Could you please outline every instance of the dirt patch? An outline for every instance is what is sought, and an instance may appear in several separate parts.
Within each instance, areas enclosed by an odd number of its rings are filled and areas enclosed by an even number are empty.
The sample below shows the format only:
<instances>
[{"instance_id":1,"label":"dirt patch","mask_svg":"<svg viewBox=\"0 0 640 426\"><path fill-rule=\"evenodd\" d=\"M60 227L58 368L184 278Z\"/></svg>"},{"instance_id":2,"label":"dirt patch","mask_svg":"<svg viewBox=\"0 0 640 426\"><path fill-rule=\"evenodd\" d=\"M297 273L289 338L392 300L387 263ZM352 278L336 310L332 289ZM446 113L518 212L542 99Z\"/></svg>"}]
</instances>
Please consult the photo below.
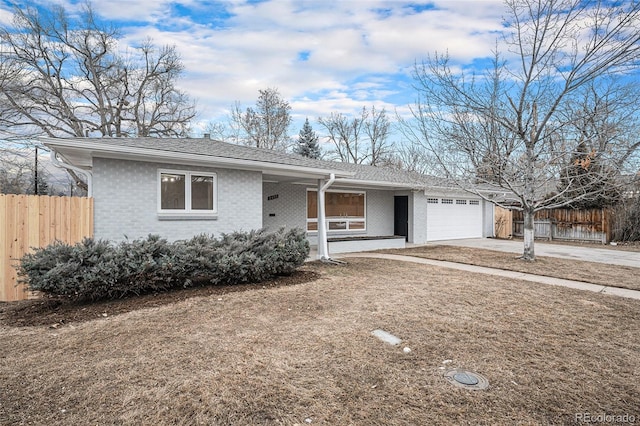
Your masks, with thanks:
<instances>
[{"instance_id":1,"label":"dirt patch","mask_svg":"<svg viewBox=\"0 0 640 426\"><path fill-rule=\"evenodd\" d=\"M638 405L640 360L640 302L630 299L422 265L375 259L348 259L348 266L304 265L320 277L307 283L193 298L54 329L43 327L0 327L2 354L0 361L0 424L84 425L89 424L141 424L174 425L206 424L315 425L371 424L387 425L445 424L574 424L579 414L640 417ZM477 372L489 380L489 389L475 392L455 387L444 378L445 371L458 368ZM378 327L404 340L398 347L385 344L370 333ZM406 345L413 350L406 355L402 349Z\"/></svg>"},{"instance_id":2,"label":"dirt patch","mask_svg":"<svg viewBox=\"0 0 640 426\"><path fill-rule=\"evenodd\" d=\"M429 245L414 248L382 250L378 252L397 254L461 263L539 275L636 290L640 290L640 268L614 265L551 257L537 256L535 262L520 261L517 254L499 251L458 246L438 245Z\"/></svg>"},{"instance_id":3,"label":"dirt patch","mask_svg":"<svg viewBox=\"0 0 640 426\"><path fill-rule=\"evenodd\" d=\"M12 302L0 302L0 325L17 326L32 326L47 325L54 328L73 323L82 322L115 315L146 308L162 306L195 297L219 296L234 292L293 285L299 284L317 279L318 273L302 268L291 275L277 277L271 280L259 283L236 285L204 286L194 287L166 292L148 294L140 296L92 303L88 302L75 302L45 298Z\"/></svg>"}]
</instances>

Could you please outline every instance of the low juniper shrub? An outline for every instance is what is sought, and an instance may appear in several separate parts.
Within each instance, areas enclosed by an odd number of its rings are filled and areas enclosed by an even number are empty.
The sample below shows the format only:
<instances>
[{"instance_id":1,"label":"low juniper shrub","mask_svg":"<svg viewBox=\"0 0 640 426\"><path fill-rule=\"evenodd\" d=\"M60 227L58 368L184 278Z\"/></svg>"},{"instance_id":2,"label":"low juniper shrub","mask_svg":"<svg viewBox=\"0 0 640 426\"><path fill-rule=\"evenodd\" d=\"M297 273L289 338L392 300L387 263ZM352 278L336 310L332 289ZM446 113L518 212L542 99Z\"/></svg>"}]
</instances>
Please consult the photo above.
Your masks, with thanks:
<instances>
[{"instance_id":1,"label":"low juniper shrub","mask_svg":"<svg viewBox=\"0 0 640 426\"><path fill-rule=\"evenodd\" d=\"M297 229L269 232L263 230L226 234L217 239L209 235L198 235L191 239L171 243L155 235L151 235L144 239L115 243L87 238L73 246L58 242L21 257L17 272L32 291L40 291L49 296L83 300L111 299L151 292L157 292L200 284L231 284L263 281L278 275L290 274L303 264L309 253L309 244L304 231Z\"/></svg>"}]
</instances>

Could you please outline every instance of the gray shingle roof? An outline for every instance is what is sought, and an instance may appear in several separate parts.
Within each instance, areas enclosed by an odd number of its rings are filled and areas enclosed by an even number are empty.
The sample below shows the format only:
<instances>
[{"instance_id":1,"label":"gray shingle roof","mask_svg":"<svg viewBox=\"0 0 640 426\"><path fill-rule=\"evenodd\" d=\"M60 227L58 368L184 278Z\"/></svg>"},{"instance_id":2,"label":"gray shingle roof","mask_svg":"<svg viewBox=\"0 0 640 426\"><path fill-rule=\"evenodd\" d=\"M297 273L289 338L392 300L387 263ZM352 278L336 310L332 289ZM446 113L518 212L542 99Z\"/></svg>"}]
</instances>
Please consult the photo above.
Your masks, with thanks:
<instances>
[{"instance_id":1,"label":"gray shingle roof","mask_svg":"<svg viewBox=\"0 0 640 426\"><path fill-rule=\"evenodd\" d=\"M323 169L338 170L353 173L352 179L366 181L396 183L414 187L439 186L452 186L444 180L437 178L404 171L381 167L312 159L298 155L279 152L273 150L236 145L211 139L197 138L183 138L179 139L167 138L101 138L98 142L102 145L114 147L127 147L198 155L219 157L233 159L264 162L285 165ZM91 138L84 141L96 142L99 140ZM82 139L74 139L74 141L82 141Z\"/></svg>"}]
</instances>

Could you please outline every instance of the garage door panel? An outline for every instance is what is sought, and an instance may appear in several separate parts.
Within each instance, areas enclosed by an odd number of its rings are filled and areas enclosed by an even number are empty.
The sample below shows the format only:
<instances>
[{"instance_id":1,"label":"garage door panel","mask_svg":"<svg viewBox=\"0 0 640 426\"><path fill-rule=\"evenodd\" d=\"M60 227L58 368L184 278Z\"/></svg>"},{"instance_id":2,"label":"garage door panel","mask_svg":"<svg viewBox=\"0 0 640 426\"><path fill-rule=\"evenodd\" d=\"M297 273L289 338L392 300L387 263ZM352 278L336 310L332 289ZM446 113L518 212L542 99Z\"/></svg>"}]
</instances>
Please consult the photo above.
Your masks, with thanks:
<instances>
[{"instance_id":1,"label":"garage door panel","mask_svg":"<svg viewBox=\"0 0 640 426\"><path fill-rule=\"evenodd\" d=\"M426 222L427 230L427 241L434 241L451 239L474 238L482 237L482 212L480 199L446 199L439 198L435 204L435 199L431 199L427 206L427 218Z\"/></svg>"}]
</instances>

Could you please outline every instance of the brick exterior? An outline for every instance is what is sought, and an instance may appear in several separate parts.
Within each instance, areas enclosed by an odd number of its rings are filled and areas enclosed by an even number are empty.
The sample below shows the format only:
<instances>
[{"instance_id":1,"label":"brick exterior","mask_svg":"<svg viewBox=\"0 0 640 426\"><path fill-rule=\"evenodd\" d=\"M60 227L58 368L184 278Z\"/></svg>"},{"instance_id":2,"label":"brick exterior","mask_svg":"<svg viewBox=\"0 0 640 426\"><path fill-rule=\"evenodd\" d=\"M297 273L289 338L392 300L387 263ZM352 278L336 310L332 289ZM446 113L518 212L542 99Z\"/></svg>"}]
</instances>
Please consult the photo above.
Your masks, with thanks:
<instances>
[{"instance_id":1,"label":"brick exterior","mask_svg":"<svg viewBox=\"0 0 640 426\"><path fill-rule=\"evenodd\" d=\"M338 178L331 189L340 189L340 180L349 176L350 180L363 183L384 182L402 190L394 191L389 185L381 189L367 189L367 230L344 233L329 232L328 236L363 235L374 236L394 234L394 195L408 196L408 242L425 243L427 239L427 223L439 224L437 220L429 220L428 209L434 214L433 207L426 203L425 191L431 196L470 197L454 188L442 188L439 179L378 167L316 160L274 151L230 144L206 139L110 138L42 138L45 145L79 165L93 163L94 185L95 237L116 240L127 238L141 238L153 232L171 240L188 238L199 233L217 234L264 227L271 229L299 227L306 228L306 186L289 183L263 183L261 172L244 171L231 168L179 166L165 163L174 153L176 159L197 158L199 164L238 164L249 164L271 176L288 176L293 169L309 171L299 176L327 176L334 173ZM159 218L157 212L158 168L213 172L217 174L217 187L218 215L216 219L177 219ZM493 236L493 210L489 203L482 202L483 236ZM117 160L113 158L125 158L127 152L143 155L147 161ZM441 238L455 237L449 225L440 223ZM113 159L94 157L95 152ZM314 243L316 234L310 234L309 239Z\"/></svg>"},{"instance_id":2,"label":"brick exterior","mask_svg":"<svg viewBox=\"0 0 640 426\"><path fill-rule=\"evenodd\" d=\"M410 198L410 231L409 242L417 244L423 244L427 242L427 228L426 224L427 212L427 197L424 192L414 192Z\"/></svg>"},{"instance_id":3,"label":"brick exterior","mask_svg":"<svg viewBox=\"0 0 640 426\"><path fill-rule=\"evenodd\" d=\"M296 227L306 229L306 198L307 186L281 183L271 183L265 182L263 185L262 206L263 204L263 226L270 230L276 230L282 227L290 229ZM274 198L269 201L269 197Z\"/></svg>"},{"instance_id":4,"label":"brick exterior","mask_svg":"<svg viewBox=\"0 0 640 426\"><path fill-rule=\"evenodd\" d=\"M283 227L289 228L294 227L306 228L306 194L308 188L317 188L317 186L310 186L281 183L264 183L263 188L263 223L266 228L274 230ZM329 237L364 235L373 236L386 236L393 235L394 228L393 217L394 219L393 191L376 190L366 189L366 231L338 232L328 232ZM317 238L315 232L308 235L311 244L317 244ZM363 189L333 187L330 189L359 190Z\"/></svg>"},{"instance_id":5,"label":"brick exterior","mask_svg":"<svg viewBox=\"0 0 640 426\"><path fill-rule=\"evenodd\" d=\"M95 158L93 165L93 181L95 221L94 234L96 238L118 241L145 237L149 234L157 234L172 241L188 238L201 233L218 235L238 230L243 231L265 227L271 230L298 227L306 230L306 198L307 188L317 188L313 185L263 182L261 172L256 172L218 168L195 167L135 161ZM157 213L158 169L169 169L212 172L217 174L217 191L218 215L216 219L159 219ZM409 196L409 242L421 244L427 242L427 196L421 192L366 189L366 231L338 232L328 232L329 237L366 235L371 236L388 236L394 233L394 195L405 195ZM493 222L488 212L490 207L484 207L485 224ZM309 239L312 244L317 244L316 233L309 233ZM492 230L485 225L485 236L492 236ZM358 188L342 188L334 185L331 189L362 190Z\"/></svg>"},{"instance_id":6,"label":"brick exterior","mask_svg":"<svg viewBox=\"0 0 640 426\"><path fill-rule=\"evenodd\" d=\"M367 231L366 235L375 236L389 236L394 234L394 191L374 190L366 190L367 204Z\"/></svg>"},{"instance_id":7,"label":"brick exterior","mask_svg":"<svg viewBox=\"0 0 640 426\"><path fill-rule=\"evenodd\" d=\"M262 173L256 172L226 169L219 169L99 158L95 158L93 165L93 183L95 220L94 233L96 238L118 241L145 237L149 234L157 234L171 241L188 238L201 233L218 235L235 231L245 231L262 228ZM213 172L217 174L217 191L218 213L217 219L198 220L188 219L159 220L157 214L158 168Z\"/></svg>"},{"instance_id":8,"label":"brick exterior","mask_svg":"<svg viewBox=\"0 0 640 426\"><path fill-rule=\"evenodd\" d=\"M492 203L482 199L483 219L483 237L486 238L488 237L491 238L495 237L495 216L494 218L495 205Z\"/></svg>"}]
</instances>

